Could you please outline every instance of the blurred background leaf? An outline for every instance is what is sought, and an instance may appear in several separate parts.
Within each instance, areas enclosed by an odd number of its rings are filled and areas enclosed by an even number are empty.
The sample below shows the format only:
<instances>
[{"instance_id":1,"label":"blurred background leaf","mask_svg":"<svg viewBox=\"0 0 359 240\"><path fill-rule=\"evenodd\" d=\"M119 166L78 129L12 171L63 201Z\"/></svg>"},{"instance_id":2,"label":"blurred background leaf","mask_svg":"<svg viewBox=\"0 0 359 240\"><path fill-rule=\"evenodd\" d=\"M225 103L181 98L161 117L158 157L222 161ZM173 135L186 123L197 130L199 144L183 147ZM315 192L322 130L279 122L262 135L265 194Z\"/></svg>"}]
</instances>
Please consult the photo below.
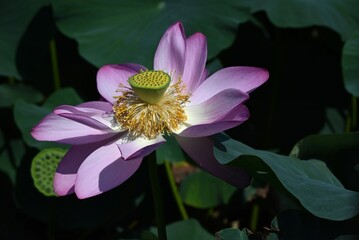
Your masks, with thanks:
<instances>
[{"instance_id":1,"label":"blurred background leaf","mask_svg":"<svg viewBox=\"0 0 359 240\"><path fill-rule=\"evenodd\" d=\"M17 100L22 100L31 103L38 103L42 101L44 97L42 93L32 87L28 85L20 84L3 84L1 85L0 86L0 107L9 107L13 105Z\"/></svg>"},{"instance_id":2,"label":"blurred background leaf","mask_svg":"<svg viewBox=\"0 0 359 240\"><path fill-rule=\"evenodd\" d=\"M209 208L214 207L219 205L223 205L228 203L232 195L237 189L222 180L215 177L203 171L198 171L186 177L182 183L181 182L180 193L183 202L193 207L200 208Z\"/></svg>"},{"instance_id":3,"label":"blurred background leaf","mask_svg":"<svg viewBox=\"0 0 359 240\"><path fill-rule=\"evenodd\" d=\"M165 136L166 142L166 144L162 144L156 151L157 164L163 164L165 160L166 161L169 161L174 163L183 161L186 159L179 145L173 136Z\"/></svg>"}]
</instances>

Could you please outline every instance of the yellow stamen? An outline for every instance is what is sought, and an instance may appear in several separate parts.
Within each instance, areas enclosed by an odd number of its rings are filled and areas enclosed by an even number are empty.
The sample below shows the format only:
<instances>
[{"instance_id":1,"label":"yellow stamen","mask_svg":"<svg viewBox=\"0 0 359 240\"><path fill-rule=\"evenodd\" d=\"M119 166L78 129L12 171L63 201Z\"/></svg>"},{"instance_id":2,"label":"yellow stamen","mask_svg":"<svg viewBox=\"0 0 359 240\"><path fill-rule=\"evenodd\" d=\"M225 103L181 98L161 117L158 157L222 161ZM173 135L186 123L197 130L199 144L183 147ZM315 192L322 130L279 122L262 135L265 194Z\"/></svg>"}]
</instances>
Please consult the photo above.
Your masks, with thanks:
<instances>
[{"instance_id":1,"label":"yellow stamen","mask_svg":"<svg viewBox=\"0 0 359 240\"><path fill-rule=\"evenodd\" d=\"M129 130L133 137L144 137L151 140L161 134L169 134L180 128L181 124L188 119L183 108L185 103L189 100L189 95L184 93L185 86L182 83L180 77L177 82L168 87L167 91L164 94L159 101L153 104L143 101L136 94L132 88L121 86L118 92L122 93L121 95L114 97L117 99L113 107L113 109L116 119L121 126Z\"/></svg>"}]
</instances>

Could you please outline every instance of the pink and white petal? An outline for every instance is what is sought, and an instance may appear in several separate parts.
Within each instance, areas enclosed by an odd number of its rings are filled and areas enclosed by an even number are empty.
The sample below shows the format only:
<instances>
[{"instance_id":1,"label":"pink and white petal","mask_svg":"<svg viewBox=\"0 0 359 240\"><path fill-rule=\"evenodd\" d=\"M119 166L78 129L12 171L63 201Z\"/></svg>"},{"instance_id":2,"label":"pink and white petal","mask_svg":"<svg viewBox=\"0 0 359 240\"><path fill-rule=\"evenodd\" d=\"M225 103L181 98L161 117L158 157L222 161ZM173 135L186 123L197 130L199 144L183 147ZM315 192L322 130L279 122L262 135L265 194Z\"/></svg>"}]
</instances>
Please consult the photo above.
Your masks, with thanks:
<instances>
[{"instance_id":1,"label":"pink and white petal","mask_svg":"<svg viewBox=\"0 0 359 240\"><path fill-rule=\"evenodd\" d=\"M225 181L234 186L241 188L247 187L250 183L251 179L247 172L239 168L220 164L215 158L213 151L213 144L212 140L208 137L198 138L188 138L177 136L176 135L176 139L184 151L202 168L213 175Z\"/></svg>"},{"instance_id":2,"label":"pink and white petal","mask_svg":"<svg viewBox=\"0 0 359 240\"><path fill-rule=\"evenodd\" d=\"M184 137L201 137L210 136L237 126L241 124L246 121L249 117L249 112L246 106L240 105L232 110L229 114L213 123L198 125L185 127L176 132L177 135Z\"/></svg>"},{"instance_id":3,"label":"pink and white petal","mask_svg":"<svg viewBox=\"0 0 359 240\"><path fill-rule=\"evenodd\" d=\"M236 89L226 89L213 96L207 100L198 104L184 107L185 112L187 117L185 124L192 126L206 124L215 122L220 119L227 115L229 112L248 99L248 94Z\"/></svg>"},{"instance_id":4,"label":"pink and white petal","mask_svg":"<svg viewBox=\"0 0 359 240\"><path fill-rule=\"evenodd\" d=\"M269 78L269 74L267 70L259 68L253 67L229 67L220 70L215 73L205 80L201 85L196 88L192 94L191 99L190 105L195 105L205 101L221 91L232 88L240 90L240 91L249 93L261 85Z\"/></svg>"},{"instance_id":5,"label":"pink and white petal","mask_svg":"<svg viewBox=\"0 0 359 240\"><path fill-rule=\"evenodd\" d=\"M82 104L82 106L75 106L77 107L67 105L63 105L55 108L53 112L58 115L72 120L94 128L110 132L114 130L113 124L113 120L112 107L110 103L106 102L94 102L91 104ZM89 105L105 108L106 112L102 109L86 107L83 106L91 106Z\"/></svg>"},{"instance_id":6,"label":"pink and white petal","mask_svg":"<svg viewBox=\"0 0 359 240\"><path fill-rule=\"evenodd\" d=\"M99 129L94 128L58 115L51 113L44 118L41 122L32 129L31 134L34 138L40 141L52 141L67 144L76 145L97 142L102 140L107 139L120 133L114 131L110 132Z\"/></svg>"},{"instance_id":7,"label":"pink and white petal","mask_svg":"<svg viewBox=\"0 0 359 240\"><path fill-rule=\"evenodd\" d=\"M57 114L57 115L68 119L73 121L84 125L95 129L100 130L104 132L112 133L113 131L114 130L110 128L111 123L109 121L107 125L102 123L99 121L87 116L75 114L67 113L59 113L61 114Z\"/></svg>"},{"instance_id":8,"label":"pink and white petal","mask_svg":"<svg viewBox=\"0 0 359 240\"><path fill-rule=\"evenodd\" d=\"M131 68L126 67L126 65L118 65L112 64L114 65L106 65L100 68L97 74L97 88L99 92L106 100L112 104L116 100L113 98L121 93L115 91L119 88L119 84L129 87L128 78L138 73L138 72Z\"/></svg>"},{"instance_id":9,"label":"pink and white petal","mask_svg":"<svg viewBox=\"0 0 359 240\"><path fill-rule=\"evenodd\" d=\"M100 101L92 101L88 102L85 102L76 106L80 111L89 112L103 113L107 113L112 111L112 104L108 103L110 102Z\"/></svg>"},{"instance_id":10,"label":"pink and white petal","mask_svg":"<svg viewBox=\"0 0 359 240\"><path fill-rule=\"evenodd\" d=\"M186 44L185 61L184 70L182 78L187 90L190 94L193 90L197 88L201 81L201 77L204 71L207 58L207 41L205 36L201 33L195 33L186 40Z\"/></svg>"},{"instance_id":11,"label":"pink and white petal","mask_svg":"<svg viewBox=\"0 0 359 240\"><path fill-rule=\"evenodd\" d=\"M80 166L87 157L95 150L99 147L98 143L94 144L89 144L74 146L72 146L60 162L56 170L54 178L54 189L55 193L59 196L64 196L73 193L78 170Z\"/></svg>"},{"instance_id":12,"label":"pink and white petal","mask_svg":"<svg viewBox=\"0 0 359 240\"><path fill-rule=\"evenodd\" d=\"M185 51L186 47L184 30L182 25L179 21L170 27L169 27L162 37L157 48L154 59L154 70L160 70L164 71L168 73L173 77L177 74L182 76L184 67L185 59Z\"/></svg>"},{"instance_id":13,"label":"pink and white petal","mask_svg":"<svg viewBox=\"0 0 359 240\"><path fill-rule=\"evenodd\" d=\"M120 65L133 70L136 72L146 71L147 69L147 68L139 64L133 63L124 63L126 64L122 64Z\"/></svg>"},{"instance_id":14,"label":"pink and white petal","mask_svg":"<svg viewBox=\"0 0 359 240\"><path fill-rule=\"evenodd\" d=\"M209 72L207 69L204 69L202 73L199 81L198 82L198 83L195 88L193 88L191 93L200 85L207 79Z\"/></svg>"},{"instance_id":15,"label":"pink and white petal","mask_svg":"<svg viewBox=\"0 0 359 240\"><path fill-rule=\"evenodd\" d=\"M134 159L131 161L125 161L121 158L121 154L116 144L112 143L100 147L87 156L79 168L77 174L75 185L75 192L78 198L81 199L88 198L100 194L113 188L119 185L125 181L131 176L133 175L140 165L142 159Z\"/></svg>"},{"instance_id":16,"label":"pink and white petal","mask_svg":"<svg viewBox=\"0 0 359 240\"><path fill-rule=\"evenodd\" d=\"M135 158L142 158L146 156L155 150L162 144L165 142L165 139L160 135L153 139L148 139L140 137L137 138L131 141L128 141L128 135L126 138L125 134L120 140L116 142L116 143L119 148L121 152L122 156L125 160Z\"/></svg>"}]
</instances>

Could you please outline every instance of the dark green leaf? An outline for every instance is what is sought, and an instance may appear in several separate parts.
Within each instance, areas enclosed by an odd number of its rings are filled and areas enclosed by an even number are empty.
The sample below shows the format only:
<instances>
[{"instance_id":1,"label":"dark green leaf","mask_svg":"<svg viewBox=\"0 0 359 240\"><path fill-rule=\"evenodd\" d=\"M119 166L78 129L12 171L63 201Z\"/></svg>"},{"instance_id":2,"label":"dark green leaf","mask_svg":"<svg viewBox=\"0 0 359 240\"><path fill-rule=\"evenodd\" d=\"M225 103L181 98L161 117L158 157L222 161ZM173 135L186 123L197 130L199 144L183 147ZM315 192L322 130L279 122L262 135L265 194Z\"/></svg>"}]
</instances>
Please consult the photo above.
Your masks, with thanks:
<instances>
[{"instance_id":1,"label":"dark green leaf","mask_svg":"<svg viewBox=\"0 0 359 240\"><path fill-rule=\"evenodd\" d=\"M165 136L166 142L166 143L161 145L156 151L157 164L163 164L165 160L166 161L175 162L180 162L185 160L186 159L179 145L173 136Z\"/></svg>"},{"instance_id":2,"label":"dark green leaf","mask_svg":"<svg viewBox=\"0 0 359 240\"><path fill-rule=\"evenodd\" d=\"M145 191L150 187L148 182L147 169L142 167L129 179L124 183L112 190L91 198L80 200L73 194L66 197L45 197L35 188L31 176L30 169L31 161L22 161L17 173L15 192L14 196L16 200L16 207L33 220L35 219L44 222L43 224L48 224L55 220L58 229L74 229L85 228L89 229L108 224L114 226L120 221L127 219L134 214L136 208L135 201Z\"/></svg>"},{"instance_id":3,"label":"dark green leaf","mask_svg":"<svg viewBox=\"0 0 359 240\"><path fill-rule=\"evenodd\" d=\"M5 142L3 133L1 129L0 130L0 149L2 149L3 145L4 147Z\"/></svg>"},{"instance_id":4,"label":"dark green leaf","mask_svg":"<svg viewBox=\"0 0 359 240\"><path fill-rule=\"evenodd\" d=\"M41 142L36 140L30 135L31 129L47 115L51 112L51 110L43 107L21 101L15 103L14 109L14 113L15 121L18 127L21 131L23 136L24 141L30 146L40 149L55 147L57 147L60 145L50 142Z\"/></svg>"},{"instance_id":5,"label":"dark green leaf","mask_svg":"<svg viewBox=\"0 0 359 240\"><path fill-rule=\"evenodd\" d=\"M47 108L52 110L52 109L57 107L61 105L77 105L83 102L83 101L76 92L73 88L64 88L57 91L50 96L49 97L45 102L43 106Z\"/></svg>"},{"instance_id":6,"label":"dark green leaf","mask_svg":"<svg viewBox=\"0 0 359 240\"><path fill-rule=\"evenodd\" d=\"M340 152L345 151L359 149L359 133L345 133L341 134L336 134L314 135L308 136L299 141L294 147L291 153L292 156L297 158L304 159L313 156L326 158L328 156L332 156Z\"/></svg>"},{"instance_id":7,"label":"dark green leaf","mask_svg":"<svg viewBox=\"0 0 359 240\"><path fill-rule=\"evenodd\" d=\"M359 28L359 2L356 0L348 0L344 1L340 0L262 0L252 1L253 11L265 10L271 21L276 25L280 27L290 27L295 28L313 26L317 25L321 26L325 26L336 31L341 35L343 39L347 39L353 31Z\"/></svg>"},{"instance_id":8,"label":"dark green leaf","mask_svg":"<svg viewBox=\"0 0 359 240\"><path fill-rule=\"evenodd\" d=\"M153 233L149 231L146 231L142 232L141 236L141 240L158 240L158 237Z\"/></svg>"},{"instance_id":9,"label":"dark green leaf","mask_svg":"<svg viewBox=\"0 0 359 240\"><path fill-rule=\"evenodd\" d=\"M344 233L356 232L357 228L357 223L354 219L340 222L336 221L331 221L323 219L318 218L305 212L296 210L288 210L279 214L275 219L278 225L277 230L278 228L281 238L279 239L288 240L317 239L335 239L340 235Z\"/></svg>"},{"instance_id":10,"label":"dark green leaf","mask_svg":"<svg viewBox=\"0 0 359 240\"><path fill-rule=\"evenodd\" d=\"M26 102L34 103L38 103L42 101L44 97L43 97L42 93L35 89L30 86L29 86L22 84L4 84L0 85L0 107L9 107L13 105L17 100L23 100Z\"/></svg>"},{"instance_id":11,"label":"dark green leaf","mask_svg":"<svg viewBox=\"0 0 359 240\"><path fill-rule=\"evenodd\" d=\"M194 1L190 0L176 1L169 1L151 0L141 1L125 0L121 1L111 0L84 1L80 0L70 1L54 0L53 5L54 11L58 26L62 32L78 41L81 55L96 66L112 63L136 62L152 68L154 53L161 37L167 28L177 21L182 21L188 35L197 32L203 32L208 38L209 59L213 57L226 48L233 42L238 24L246 21L249 17L249 8L244 6L240 1L225 0L220 2L216 0L204 0Z\"/></svg>"},{"instance_id":12,"label":"dark green leaf","mask_svg":"<svg viewBox=\"0 0 359 240\"><path fill-rule=\"evenodd\" d=\"M208 63L206 67L206 68L209 72L209 74L212 74L219 70L223 68L223 66L219 58L215 58L208 62Z\"/></svg>"},{"instance_id":13,"label":"dark green leaf","mask_svg":"<svg viewBox=\"0 0 359 240\"><path fill-rule=\"evenodd\" d=\"M219 240L247 240L249 239L246 233L246 231L245 229L241 231L241 230L234 228L230 228L226 229L223 229L220 231L216 233L216 239Z\"/></svg>"},{"instance_id":14,"label":"dark green leaf","mask_svg":"<svg viewBox=\"0 0 359 240\"><path fill-rule=\"evenodd\" d=\"M228 203L229 200L233 193L235 192L236 188L221 180L205 172L201 171L192 174L184 179L186 180L181 183L180 192L181 197L185 203L191 206L199 208L209 208Z\"/></svg>"},{"instance_id":15,"label":"dark green leaf","mask_svg":"<svg viewBox=\"0 0 359 240\"><path fill-rule=\"evenodd\" d=\"M320 132L321 134L338 133L344 133L345 127L345 121L344 117L337 109L333 108L327 108L326 111L326 120L324 125Z\"/></svg>"},{"instance_id":16,"label":"dark green leaf","mask_svg":"<svg viewBox=\"0 0 359 240\"><path fill-rule=\"evenodd\" d=\"M0 43L0 75L3 75L13 77L20 78L18 71L15 64L15 57L18 45L22 36L31 20L41 7L46 5L50 1L46 0L36 0L32 1L20 0L14 0L10 1L0 1L0 34L1 38Z\"/></svg>"},{"instance_id":17,"label":"dark green leaf","mask_svg":"<svg viewBox=\"0 0 359 240\"><path fill-rule=\"evenodd\" d=\"M6 149L0 153L0 171L4 172L9 178L11 181L13 185L15 185L16 175L16 170L11 162L10 156L9 155Z\"/></svg>"},{"instance_id":18,"label":"dark green leaf","mask_svg":"<svg viewBox=\"0 0 359 240\"><path fill-rule=\"evenodd\" d=\"M359 97L359 30L356 30L345 43L342 54L342 64L344 80L345 87L348 92L357 97Z\"/></svg>"},{"instance_id":19,"label":"dark green leaf","mask_svg":"<svg viewBox=\"0 0 359 240\"><path fill-rule=\"evenodd\" d=\"M34 139L30 134L32 128L38 123L57 106L66 104L75 105L81 103L82 101L73 89L61 89L49 97L42 107L32 104L21 101L15 102L14 113L15 121L18 127L22 131L24 141L30 146L35 147L39 149L51 148L56 147L61 147L60 145L55 143L49 142L41 142Z\"/></svg>"},{"instance_id":20,"label":"dark green leaf","mask_svg":"<svg viewBox=\"0 0 359 240\"><path fill-rule=\"evenodd\" d=\"M343 220L351 218L355 216L359 213L359 193L345 189L342 185L322 161L316 160L309 160L305 161L269 152L251 148L222 134L215 135L215 147L214 152L219 162L223 164L230 163L243 168L249 171L256 177L264 179L274 184L280 184L296 198L297 198L304 207L313 214L319 217L334 220Z\"/></svg>"},{"instance_id":21,"label":"dark green leaf","mask_svg":"<svg viewBox=\"0 0 359 240\"><path fill-rule=\"evenodd\" d=\"M213 240L214 236L209 233L199 224L197 220L193 219L189 219L189 220L180 221L170 224L166 226L168 240ZM156 230L152 228L151 232L156 232Z\"/></svg>"},{"instance_id":22,"label":"dark green leaf","mask_svg":"<svg viewBox=\"0 0 359 240\"><path fill-rule=\"evenodd\" d=\"M21 161L25 154L25 147L23 141L19 139L11 139L10 142L10 149L4 148L0 153L0 171L2 171L6 173L10 179L13 184L14 186L15 184L16 172L16 168L20 165ZM11 160L10 156L14 158L12 159ZM11 155L9 153L9 151L11 151ZM1 148L1 143L0 146Z\"/></svg>"}]
</instances>

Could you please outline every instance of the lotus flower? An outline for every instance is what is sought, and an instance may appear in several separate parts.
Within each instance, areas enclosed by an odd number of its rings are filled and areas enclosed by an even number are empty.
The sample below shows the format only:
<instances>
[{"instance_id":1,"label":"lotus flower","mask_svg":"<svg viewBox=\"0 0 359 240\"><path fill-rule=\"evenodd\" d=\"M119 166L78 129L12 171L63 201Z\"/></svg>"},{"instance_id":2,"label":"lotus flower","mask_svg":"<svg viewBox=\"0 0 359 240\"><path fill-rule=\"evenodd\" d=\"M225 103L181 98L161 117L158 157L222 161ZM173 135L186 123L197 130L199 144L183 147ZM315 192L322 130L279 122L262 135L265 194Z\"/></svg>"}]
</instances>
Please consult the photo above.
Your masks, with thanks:
<instances>
[{"instance_id":1,"label":"lotus flower","mask_svg":"<svg viewBox=\"0 0 359 240\"><path fill-rule=\"evenodd\" d=\"M173 135L185 152L205 170L236 186L243 187L249 183L249 176L239 168L233 168L219 164L214 156L213 145L210 136L243 123L249 116L248 110L243 104L249 97L248 93L264 83L269 77L267 70L253 67L233 67L225 68L209 76L205 66L207 55L207 38L200 32L186 38L182 24L178 22L167 30L160 41L154 59L154 70L149 70L143 66L135 64L106 65L99 69L97 76L97 89L105 101L88 102L75 106L64 105L56 108L33 128L31 135L38 140L70 144L71 147L58 166L54 179L54 189L56 194L60 196L76 193L77 197L81 199L97 195L116 187L132 176L139 167L144 157L166 142L164 135Z\"/></svg>"}]
</instances>

